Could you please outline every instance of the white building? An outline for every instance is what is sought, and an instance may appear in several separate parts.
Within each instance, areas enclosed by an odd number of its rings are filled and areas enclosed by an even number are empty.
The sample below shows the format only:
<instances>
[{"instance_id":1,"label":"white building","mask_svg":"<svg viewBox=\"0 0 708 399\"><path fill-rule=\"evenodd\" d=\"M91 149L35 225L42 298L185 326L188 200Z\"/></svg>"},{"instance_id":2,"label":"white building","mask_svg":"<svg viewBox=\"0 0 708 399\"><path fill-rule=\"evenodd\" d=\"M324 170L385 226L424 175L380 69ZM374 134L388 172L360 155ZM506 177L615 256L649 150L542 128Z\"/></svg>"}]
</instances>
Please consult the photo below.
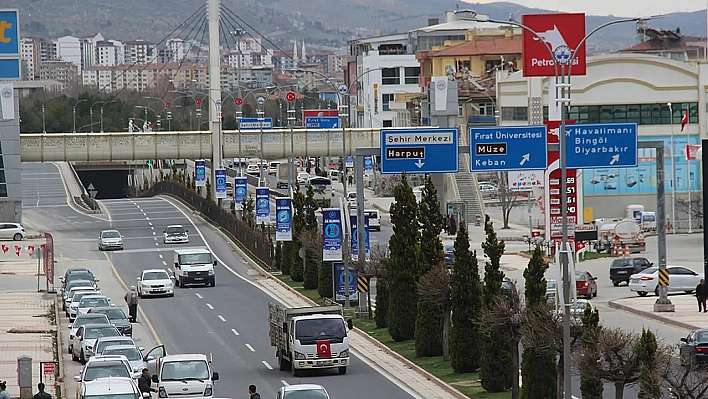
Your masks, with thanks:
<instances>
[{"instance_id":1,"label":"white building","mask_svg":"<svg viewBox=\"0 0 708 399\"><path fill-rule=\"evenodd\" d=\"M78 72L81 75L83 58L82 51L81 39L71 36L65 36L56 40L57 54L60 59L64 61L69 62L77 66Z\"/></svg>"},{"instance_id":2,"label":"white building","mask_svg":"<svg viewBox=\"0 0 708 399\"><path fill-rule=\"evenodd\" d=\"M24 61L25 69L24 74L28 80L34 80L39 78L39 67L41 51L40 44L36 39L38 38L26 37L21 39L20 59Z\"/></svg>"},{"instance_id":3,"label":"white building","mask_svg":"<svg viewBox=\"0 0 708 399\"><path fill-rule=\"evenodd\" d=\"M134 41L129 41L124 43L124 62L128 64L145 64L153 61L157 57L157 53L155 44L144 40L136 40Z\"/></svg>"},{"instance_id":4,"label":"white building","mask_svg":"<svg viewBox=\"0 0 708 399\"><path fill-rule=\"evenodd\" d=\"M116 40L109 40L96 43L96 66L115 66L125 63L125 52L123 43Z\"/></svg>"},{"instance_id":5,"label":"white building","mask_svg":"<svg viewBox=\"0 0 708 399\"><path fill-rule=\"evenodd\" d=\"M167 41L166 46L162 53L162 63L178 63L182 61L185 57L187 52L186 49L186 45L183 39L175 38Z\"/></svg>"},{"instance_id":6,"label":"white building","mask_svg":"<svg viewBox=\"0 0 708 399\"><path fill-rule=\"evenodd\" d=\"M81 69L86 68L93 66L97 64L96 58L97 54L96 47L97 43L101 42L105 40L103 36L99 33L97 34L83 37L80 39L81 47Z\"/></svg>"}]
</instances>

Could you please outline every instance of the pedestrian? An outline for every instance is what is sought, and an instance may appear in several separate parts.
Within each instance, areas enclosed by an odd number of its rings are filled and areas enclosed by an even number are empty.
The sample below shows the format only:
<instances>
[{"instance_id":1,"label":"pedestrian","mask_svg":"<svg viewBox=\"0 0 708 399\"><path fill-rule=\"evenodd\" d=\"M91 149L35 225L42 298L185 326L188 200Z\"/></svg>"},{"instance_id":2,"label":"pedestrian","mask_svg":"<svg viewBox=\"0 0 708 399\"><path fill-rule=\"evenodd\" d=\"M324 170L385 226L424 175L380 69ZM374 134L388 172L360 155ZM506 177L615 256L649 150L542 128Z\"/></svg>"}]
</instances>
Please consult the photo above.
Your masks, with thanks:
<instances>
[{"instance_id":1,"label":"pedestrian","mask_svg":"<svg viewBox=\"0 0 708 399\"><path fill-rule=\"evenodd\" d=\"M0 399L10 399L10 396L6 386L6 381L2 381L1 383L0 381Z\"/></svg>"},{"instance_id":2,"label":"pedestrian","mask_svg":"<svg viewBox=\"0 0 708 399\"><path fill-rule=\"evenodd\" d=\"M148 393L157 392L157 390L151 387L151 383L152 383L150 374L148 368L143 368L141 375L138 379L138 386L141 393Z\"/></svg>"},{"instance_id":3,"label":"pedestrian","mask_svg":"<svg viewBox=\"0 0 708 399\"><path fill-rule=\"evenodd\" d=\"M348 182L349 186L352 186L353 184L353 176L350 174L348 177Z\"/></svg>"},{"instance_id":4,"label":"pedestrian","mask_svg":"<svg viewBox=\"0 0 708 399\"><path fill-rule=\"evenodd\" d=\"M248 389L249 391L250 399L261 399L261 398L260 394L256 392L256 386L252 384L251 384Z\"/></svg>"},{"instance_id":5,"label":"pedestrian","mask_svg":"<svg viewBox=\"0 0 708 399\"><path fill-rule=\"evenodd\" d=\"M49 393L45 392L45 384L40 382L38 385L38 393L34 395L33 399L52 399L52 397Z\"/></svg>"},{"instance_id":6,"label":"pedestrian","mask_svg":"<svg viewBox=\"0 0 708 399\"><path fill-rule=\"evenodd\" d=\"M129 318L130 322L137 323L137 315L138 299L138 295L137 290L135 286L131 286L130 291L125 294L124 299L129 309Z\"/></svg>"},{"instance_id":7,"label":"pedestrian","mask_svg":"<svg viewBox=\"0 0 708 399\"><path fill-rule=\"evenodd\" d=\"M701 279L695 290L695 294L698 302L699 312L707 312L706 305L706 301L708 298L708 287L706 287L704 279Z\"/></svg>"}]
</instances>

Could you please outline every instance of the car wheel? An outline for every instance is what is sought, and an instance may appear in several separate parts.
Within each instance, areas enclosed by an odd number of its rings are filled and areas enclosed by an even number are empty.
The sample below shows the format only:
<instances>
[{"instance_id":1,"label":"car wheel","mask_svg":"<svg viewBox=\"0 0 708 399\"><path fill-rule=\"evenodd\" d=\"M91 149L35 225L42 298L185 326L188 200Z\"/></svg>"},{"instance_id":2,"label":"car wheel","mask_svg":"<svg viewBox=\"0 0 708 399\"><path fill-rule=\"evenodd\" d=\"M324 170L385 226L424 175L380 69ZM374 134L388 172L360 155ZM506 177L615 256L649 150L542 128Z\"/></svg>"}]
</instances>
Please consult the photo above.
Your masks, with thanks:
<instances>
[{"instance_id":1,"label":"car wheel","mask_svg":"<svg viewBox=\"0 0 708 399\"><path fill-rule=\"evenodd\" d=\"M643 291L637 291L637 293L640 297L644 297L647 296L647 292Z\"/></svg>"},{"instance_id":2,"label":"car wheel","mask_svg":"<svg viewBox=\"0 0 708 399\"><path fill-rule=\"evenodd\" d=\"M68 352L66 352L70 354L73 353L73 349L71 345L68 345Z\"/></svg>"},{"instance_id":3,"label":"car wheel","mask_svg":"<svg viewBox=\"0 0 708 399\"><path fill-rule=\"evenodd\" d=\"M170 297L174 297L176 295L174 293L172 294L167 295Z\"/></svg>"},{"instance_id":4,"label":"car wheel","mask_svg":"<svg viewBox=\"0 0 708 399\"><path fill-rule=\"evenodd\" d=\"M180 288L184 288L185 286L183 281L180 276L178 279L178 285Z\"/></svg>"},{"instance_id":5,"label":"car wheel","mask_svg":"<svg viewBox=\"0 0 708 399\"><path fill-rule=\"evenodd\" d=\"M616 287L619 286L620 282L618 281L613 281L612 283L614 284L612 285Z\"/></svg>"},{"instance_id":6,"label":"car wheel","mask_svg":"<svg viewBox=\"0 0 708 399\"><path fill-rule=\"evenodd\" d=\"M687 294L692 294L693 292L693 290L688 290L684 292Z\"/></svg>"},{"instance_id":7,"label":"car wheel","mask_svg":"<svg viewBox=\"0 0 708 399\"><path fill-rule=\"evenodd\" d=\"M143 297L142 290L138 290L138 297L141 298Z\"/></svg>"},{"instance_id":8,"label":"car wheel","mask_svg":"<svg viewBox=\"0 0 708 399\"><path fill-rule=\"evenodd\" d=\"M15 233L13 236L13 240L16 241L21 241L23 238L21 234L19 233Z\"/></svg>"},{"instance_id":9,"label":"car wheel","mask_svg":"<svg viewBox=\"0 0 708 399\"><path fill-rule=\"evenodd\" d=\"M593 297L597 297L598 293L596 289L592 296Z\"/></svg>"},{"instance_id":10,"label":"car wheel","mask_svg":"<svg viewBox=\"0 0 708 399\"><path fill-rule=\"evenodd\" d=\"M290 366L292 376L295 377L299 377L301 373L300 372L299 370L295 368L293 364L291 362L291 368Z\"/></svg>"},{"instance_id":11,"label":"car wheel","mask_svg":"<svg viewBox=\"0 0 708 399\"><path fill-rule=\"evenodd\" d=\"M343 367L339 367L338 370L339 374L342 375L346 374L347 370L347 367L345 366Z\"/></svg>"},{"instance_id":12,"label":"car wheel","mask_svg":"<svg viewBox=\"0 0 708 399\"><path fill-rule=\"evenodd\" d=\"M74 351L73 352L73 348L71 352L73 362L74 361L78 361L79 359L76 355Z\"/></svg>"},{"instance_id":13,"label":"car wheel","mask_svg":"<svg viewBox=\"0 0 708 399\"><path fill-rule=\"evenodd\" d=\"M87 361L85 357L85 354L83 350L82 348L79 360L82 365L84 365L88 362Z\"/></svg>"}]
</instances>

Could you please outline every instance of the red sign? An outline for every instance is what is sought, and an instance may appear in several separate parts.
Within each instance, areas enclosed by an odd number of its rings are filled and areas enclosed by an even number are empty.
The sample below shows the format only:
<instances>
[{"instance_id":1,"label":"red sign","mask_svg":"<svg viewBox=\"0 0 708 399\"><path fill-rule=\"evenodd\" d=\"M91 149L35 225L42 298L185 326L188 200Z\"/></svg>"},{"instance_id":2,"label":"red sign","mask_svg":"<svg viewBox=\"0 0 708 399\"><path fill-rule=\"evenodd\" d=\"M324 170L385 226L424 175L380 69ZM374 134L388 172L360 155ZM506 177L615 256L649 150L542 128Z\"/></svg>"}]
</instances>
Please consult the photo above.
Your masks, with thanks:
<instances>
[{"instance_id":1,"label":"red sign","mask_svg":"<svg viewBox=\"0 0 708 399\"><path fill-rule=\"evenodd\" d=\"M43 366L43 374L48 375L55 374L56 370L56 368L55 363L44 363Z\"/></svg>"},{"instance_id":2,"label":"red sign","mask_svg":"<svg viewBox=\"0 0 708 399\"><path fill-rule=\"evenodd\" d=\"M291 102L295 101L296 97L296 94L293 92L288 92L286 95L286 97L287 101Z\"/></svg>"},{"instance_id":3,"label":"red sign","mask_svg":"<svg viewBox=\"0 0 708 399\"><path fill-rule=\"evenodd\" d=\"M541 233L540 231L532 231L532 238L536 238L540 237Z\"/></svg>"},{"instance_id":4,"label":"red sign","mask_svg":"<svg viewBox=\"0 0 708 399\"><path fill-rule=\"evenodd\" d=\"M166 107L169 108L171 108L172 103L171 105L171 103L166 103Z\"/></svg>"},{"instance_id":5,"label":"red sign","mask_svg":"<svg viewBox=\"0 0 708 399\"><path fill-rule=\"evenodd\" d=\"M538 36L523 29L523 77L539 77L555 76L554 63L558 60L559 74L565 64L565 74L567 75L572 52L578 49L573 60L571 75L586 75L586 45L578 46L586 35L585 13L572 13L570 14L537 14L523 15L521 23L535 32ZM554 56L552 57L549 52L549 47Z\"/></svg>"},{"instance_id":6,"label":"red sign","mask_svg":"<svg viewBox=\"0 0 708 399\"><path fill-rule=\"evenodd\" d=\"M197 105L198 105L202 104L202 100L200 99L196 99L196 101L195 101Z\"/></svg>"},{"instance_id":7,"label":"red sign","mask_svg":"<svg viewBox=\"0 0 708 399\"><path fill-rule=\"evenodd\" d=\"M308 117L335 117L339 116L338 111L339 110L303 110L303 120Z\"/></svg>"},{"instance_id":8,"label":"red sign","mask_svg":"<svg viewBox=\"0 0 708 399\"><path fill-rule=\"evenodd\" d=\"M547 210L546 214L546 239L551 240L558 243L562 242L562 226L563 222L562 217L562 179L558 151L548 151L548 163L549 167L546 173L547 182L546 189L547 202L543 204ZM566 169L566 178L568 238L569 241L574 241L574 226L578 223L580 211L578 208L577 179L576 170L572 169ZM544 123L548 129L548 144L559 144L559 139L560 121L545 121ZM574 124L575 120L567 120L565 124Z\"/></svg>"},{"instance_id":9,"label":"red sign","mask_svg":"<svg viewBox=\"0 0 708 399\"><path fill-rule=\"evenodd\" d=\"M243 99L241 98L236 98L235 102L237 106L238 105L242 105L243 103Z\"/></svg>"},{"instance_id":10,"label":"red sign","mask_svg":"<svg viewBox=\"0 0 708 399\"><path fill-rule=\"evenodd\" d=\"M685 148L685 152L686 160L697 160L697 156L698 150L702 148L702 146L700 145L686 145Z\"/></svg>"},{"instance_id":11,"label":"red sign","mask_svg":"<svg viewBox=\"0 0 708 399\"><path fill-rule=\"evenodd\" d=\"M319 359L330 359L332 358L330 342L329 340L316 340L318 360Z\"/></svg>"}]
</instances>

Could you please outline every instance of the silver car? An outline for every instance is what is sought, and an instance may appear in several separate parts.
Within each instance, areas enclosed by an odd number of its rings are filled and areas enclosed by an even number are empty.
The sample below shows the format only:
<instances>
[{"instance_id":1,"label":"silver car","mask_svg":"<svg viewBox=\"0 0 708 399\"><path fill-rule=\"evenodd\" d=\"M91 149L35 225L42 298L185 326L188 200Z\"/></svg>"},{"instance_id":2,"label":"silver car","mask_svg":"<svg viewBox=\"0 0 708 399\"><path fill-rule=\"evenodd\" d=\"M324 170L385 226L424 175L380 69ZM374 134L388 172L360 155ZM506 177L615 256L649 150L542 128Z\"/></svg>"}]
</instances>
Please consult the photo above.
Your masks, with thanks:
<instances>
[{"instance_id":1,"label":"silver car","mask_svg":"<svg viewBox=\"0 0 708 399\"><path fill-rule=\"evenodd\" d=\"M115 345L113 346L109 346L104 349L101 354L102 356L117 355L122 355L126 357L129 362L133 372L138 373L147 365L140 350L133 345Z\"/></svg>"},{"instance_id":2,"label":"silver car","mask_svg":"<svg viewBox=\"0 0 708 399\"><path fill-rule=\"evenodd\" d=\"M84 296L91 295L101 295L101 291L92 291L87 290L83 291L76 291L72 297L71 302L67 306L67 316L69 317L69 321L73 323L79 313L78 314L78 309L80 301Z\"/></svg>"},{"instance_id":3,"label":"silver car","mask_svg":"<svg viewBox=\"0 0 708 399\"><path fill-rule=\"evenodd\" d=\"M79 327L72 342L72 360L79 361L83 364L94 354L95 345L97 340L102 337L117 336L121 335L114 325L107 324L89 324Z\"/></svg>"},{"instance_id":4,"label":"silver car","mask_svg":"<svg viewBox=\"0 0 708 399\"><path fill-rule=\"evenodd\" d=\"M296 399L300 398L315 399L330 399L330 397L323 386L315 384L297 384L295 385L289 385L281 387L278 392L276 398L279 399Z\"/></svg>"},{"instance_id":5,"label":"silver car","mask_svg":"<svg viewBox=\"0 0 708 399\"><path fill-rule=\"evenodd\" d=\"M163 230L163 243L189 243L188 232L182 225L171 225L167 226L165 230Z\"/></svg>"},{"instance_id":6,"label":"silver car","mask_svg":"<svg viewBox=\"0 0 708 399\"><path fill-rule=\"evenodd\" d=\"M94 355L101 355L103 351L108 347L113 346L136 346L141 352L145 349L142 347L138 347L134 340L130 337L124 336L119 336L115 337L107 337L99 338L96 342L94 349Z\"/></svg>"},{"instance_id":7,"label":"silver car","mask_svg":"<svg viewBox=\"0 0 708 399\"><path fill-rule=\"evenodd\" d=\"M77 331L81 326L89 324L110 324L110 322L106 315L100 314L85 314L77 317L74 321L69 327L69 334L68 353L72 354L72 343L75 335Z\"/></svg>"},{"instance_id":8,"label":"silver car","mask_svg":"<svg viewBox=\"0 0 708 399\"><path fill-rule=\"evenodd\" d=\"M114 249L117 250L123 250L123 237L118 230L105 230L100 233L98 243L98 249L101 251Z\"/></svg>"}]
</instances>

